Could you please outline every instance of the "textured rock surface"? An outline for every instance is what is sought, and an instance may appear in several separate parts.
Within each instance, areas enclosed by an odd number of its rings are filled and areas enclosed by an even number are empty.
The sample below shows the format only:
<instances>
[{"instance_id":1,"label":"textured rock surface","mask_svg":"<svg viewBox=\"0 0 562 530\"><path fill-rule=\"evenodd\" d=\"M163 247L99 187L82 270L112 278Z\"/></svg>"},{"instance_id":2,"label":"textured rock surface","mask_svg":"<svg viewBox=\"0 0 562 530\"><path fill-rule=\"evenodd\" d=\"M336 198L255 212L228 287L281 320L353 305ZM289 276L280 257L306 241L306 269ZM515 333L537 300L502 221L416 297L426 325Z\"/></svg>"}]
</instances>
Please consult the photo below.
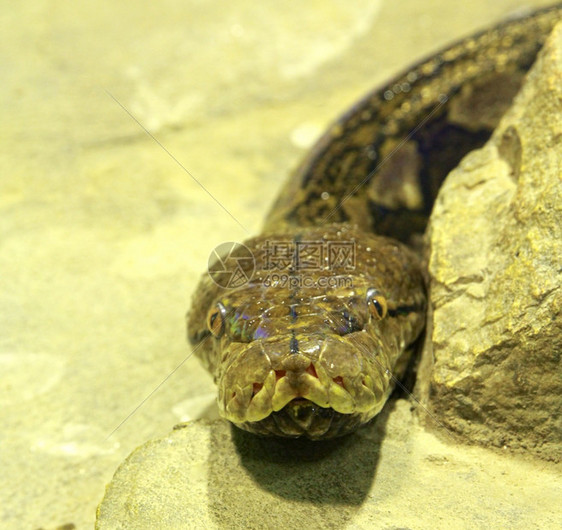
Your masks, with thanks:
<instances>
[{"instance_id":1,"label":"textured rock surface","mask_svg":"<svg viewBox=\"0 0 562 530\"><path fill-rule=\"evenodd\" d=\"M431 411L447 426L472 441L534 452L545 458L559 460L562 456L562 136L562 28L561 24L551 37L530 74L522 91L487 145L467 156L456 170L451 173L438 198L431 223L431 297L434 309L433 328L433 364L429 388Z\"/></svg>"},{"instance_id":2,"label":"textured rock surface","mask_svg":"<svg viewBox=\"0 0 562 530\"><path fill-rule=\"evenodd\" d=\"M284 529L295 528L444 528L555 528L560 514L558 504L562 489L562 478L537 462L525 462L512 457L498 458L496 454L481 448L446 444L417 426L409 402L398 400L387 407L377 421L352 436L324 443L259 438L230 427L226 422L192 422L162 438L148 442L133 452L117 471L98 510L97 530L172 528Z\"/></svg>"}]
</instances>

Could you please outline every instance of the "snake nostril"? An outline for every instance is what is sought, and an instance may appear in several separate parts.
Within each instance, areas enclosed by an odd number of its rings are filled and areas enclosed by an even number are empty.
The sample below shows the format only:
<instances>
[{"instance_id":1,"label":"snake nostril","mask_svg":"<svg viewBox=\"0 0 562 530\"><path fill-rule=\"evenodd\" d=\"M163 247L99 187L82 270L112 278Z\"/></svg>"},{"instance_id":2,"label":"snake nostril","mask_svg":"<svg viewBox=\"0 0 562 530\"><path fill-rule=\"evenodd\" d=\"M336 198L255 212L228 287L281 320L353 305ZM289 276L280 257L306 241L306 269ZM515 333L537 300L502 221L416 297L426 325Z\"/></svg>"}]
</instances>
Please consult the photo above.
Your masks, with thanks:
<instances>
[{"instance_id":1,"label":"snake nostril","mask_svg":"<svg viewBox=\"0 0 562 530\"><path fill-rule=\"evenodd\" d=\"M316 378L318 378L318 375L314 365L312 363L306 368L305 372Z\"/></svg>"},{"instance_id":2,"label":"snake nostril","mask_svg":"<svg viewBox=\"0 0 562 530\"><path fill-rule=\"evenodd\" d=\"M333 377L333 381L337 384L341 386L343 388L345 388L343 381L343 380L342 376L338 376L334 378Z\"/></svg>"}]
</instances>

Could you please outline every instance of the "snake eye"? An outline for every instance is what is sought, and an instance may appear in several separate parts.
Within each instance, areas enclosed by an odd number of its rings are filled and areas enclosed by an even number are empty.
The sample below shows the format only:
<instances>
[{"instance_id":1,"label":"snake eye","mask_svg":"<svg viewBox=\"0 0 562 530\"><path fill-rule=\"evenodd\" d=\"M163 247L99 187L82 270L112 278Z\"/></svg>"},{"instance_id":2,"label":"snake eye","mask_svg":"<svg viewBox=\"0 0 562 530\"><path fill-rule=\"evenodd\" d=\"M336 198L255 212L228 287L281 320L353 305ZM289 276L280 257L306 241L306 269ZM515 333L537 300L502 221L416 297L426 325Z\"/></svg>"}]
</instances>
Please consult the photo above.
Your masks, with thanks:
<instances>
[{"instance_id":1,"label":"snake eye","mask_svg":"<svg viewBox=\"0 0 562 530\"><path fill-rule=\"evenodd\" d=\"M373 288L369 288L366 295L367 303L369 311L373 318L377 320L382 320L387 314L387 303L386 299L377 289Z\"/></svg>"},{"instance_id":2,"label":"snake eye","mask_svg":"<svg viewBox=\"0 0 562 530\"><path fill-rule=\"evenodd\" d=\"M218 339L224 332L225 327L225 323L226 309L221 303L217 303L216 306L209 310L207 317L207 326L209 331Z\"/></svg>"}]
</instances>

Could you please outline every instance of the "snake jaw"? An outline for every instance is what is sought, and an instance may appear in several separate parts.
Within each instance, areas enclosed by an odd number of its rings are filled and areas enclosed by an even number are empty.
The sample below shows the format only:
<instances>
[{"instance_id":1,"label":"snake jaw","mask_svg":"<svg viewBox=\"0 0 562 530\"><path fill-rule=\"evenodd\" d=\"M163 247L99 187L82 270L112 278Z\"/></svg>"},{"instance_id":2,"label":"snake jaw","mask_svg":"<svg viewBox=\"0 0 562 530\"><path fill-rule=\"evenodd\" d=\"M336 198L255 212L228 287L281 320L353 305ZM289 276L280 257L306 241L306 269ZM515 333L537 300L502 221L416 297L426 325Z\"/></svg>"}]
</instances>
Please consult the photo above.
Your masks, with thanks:
<instances>
[{"instance_id":1,"label":"snake jaw","mask_svg":"<svg viewBox=\"0 0 562 530\"><path fill-rule=\"evenodd\" d=\"M248 374L244 383L232 381L227 370L219 384L219 407L222 416L241 427L261 422L270 416L281 413L297 422L297 418L305 419L301 426L314 421L308 416L316 414L327 416L326 410L331 410L330 414L361 417L363 422L376 414L382 406L384 392L379 392L371 376L362 374L332 376L335 364L317 360L313 363L303 355L301 360L294 357L288 362L281 365L285 368L292 367L298 370L273 369L268 355L262 358L267 360L270 367L264 378L259 378L257 373L262 372L263 368L254 374L254 381ZM238 363L232 363L232 371L237 372ZM260 347L255 350L264 353ZM296 411L297 404L300 412Z\"/></svg>"}]
</instances>

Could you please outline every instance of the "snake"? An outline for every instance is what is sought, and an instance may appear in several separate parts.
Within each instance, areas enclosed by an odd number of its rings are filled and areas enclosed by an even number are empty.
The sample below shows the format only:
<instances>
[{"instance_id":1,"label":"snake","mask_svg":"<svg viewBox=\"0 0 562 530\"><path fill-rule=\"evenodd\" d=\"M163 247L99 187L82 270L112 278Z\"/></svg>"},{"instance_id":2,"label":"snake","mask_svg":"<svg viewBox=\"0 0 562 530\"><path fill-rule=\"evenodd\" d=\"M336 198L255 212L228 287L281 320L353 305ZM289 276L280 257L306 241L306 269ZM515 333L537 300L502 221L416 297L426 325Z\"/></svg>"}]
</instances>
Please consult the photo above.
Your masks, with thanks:
<instances>
[{"instance_id":1,"label":"snake","mask_svg":"<svg viewBox=\"0 0 562 530\"><path fill-rule=\"evenodd\" d=\"M562 3L522 15L517 16L457 42L419 62L362 98L328 128L286 183L267 216L261 233L239 244L227 245L228 251L217 254L195 291L187 320L188 337L195 353L217 383L219 414L241 429L260 435L319 440L332 438L351 433L377 416L416 355L426 324L428 301L424 260L420 247L436 197L443 180L468 152L483 146L510 105L550 31L562 16Z\"/></svg>"}]
</instances>

